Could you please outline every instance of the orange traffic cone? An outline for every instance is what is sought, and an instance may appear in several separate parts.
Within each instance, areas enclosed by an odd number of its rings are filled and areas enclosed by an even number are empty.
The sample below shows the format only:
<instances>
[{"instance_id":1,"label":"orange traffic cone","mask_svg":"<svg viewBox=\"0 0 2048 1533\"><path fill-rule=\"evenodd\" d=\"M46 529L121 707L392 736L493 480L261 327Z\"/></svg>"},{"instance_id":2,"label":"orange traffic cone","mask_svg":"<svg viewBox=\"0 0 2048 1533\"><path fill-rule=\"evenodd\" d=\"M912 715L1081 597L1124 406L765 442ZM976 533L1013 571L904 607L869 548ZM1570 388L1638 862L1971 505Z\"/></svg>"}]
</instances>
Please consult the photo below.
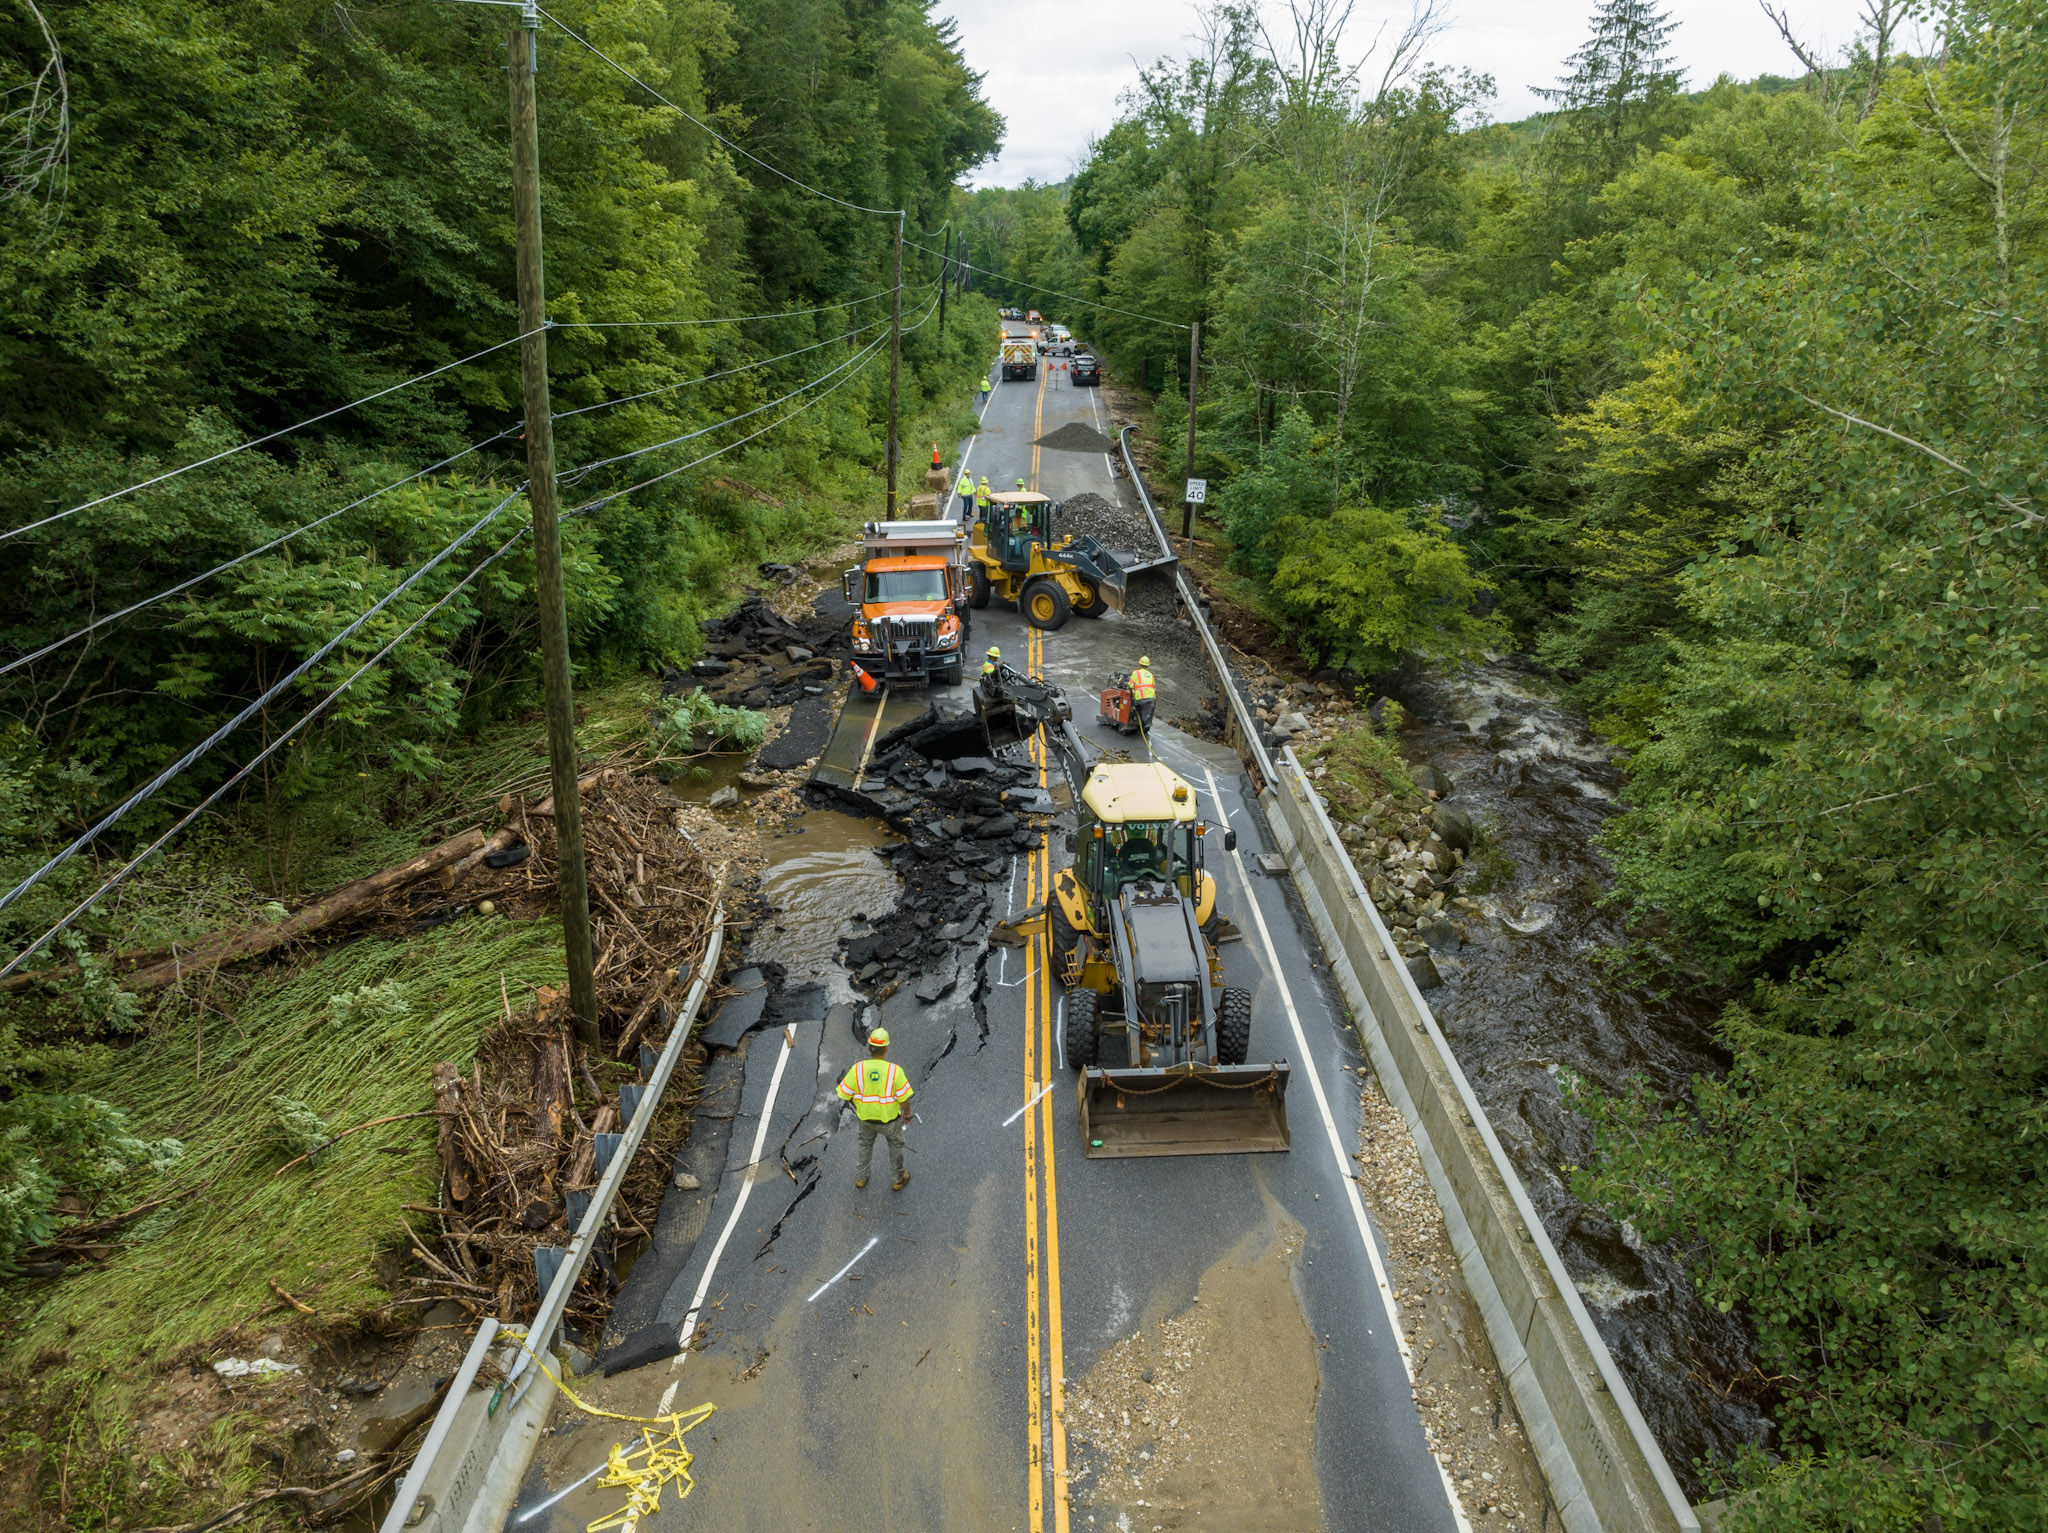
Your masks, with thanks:
<instances>
[{"instance_id":1,"label":"orange traffic cone","mask_svg":"<svg viewBox=\"0 0 2048 1533\"><path fill-rule=\"evenodd\" d=\"M938 442L932 443L932 468L937 469L942 467L942 462Z\"/></svg>"},{"instance_id":2,"label":"orange traffic cone","mask_svg":"<svg viewBox=\"0 0 2048 1533\"><path fill-rule=\"evenodd\" d=\"M857 662L849 660L849 665L863 695L873 695L879 687L876 679L868 673Z\"/></svg>"}]
</instances>

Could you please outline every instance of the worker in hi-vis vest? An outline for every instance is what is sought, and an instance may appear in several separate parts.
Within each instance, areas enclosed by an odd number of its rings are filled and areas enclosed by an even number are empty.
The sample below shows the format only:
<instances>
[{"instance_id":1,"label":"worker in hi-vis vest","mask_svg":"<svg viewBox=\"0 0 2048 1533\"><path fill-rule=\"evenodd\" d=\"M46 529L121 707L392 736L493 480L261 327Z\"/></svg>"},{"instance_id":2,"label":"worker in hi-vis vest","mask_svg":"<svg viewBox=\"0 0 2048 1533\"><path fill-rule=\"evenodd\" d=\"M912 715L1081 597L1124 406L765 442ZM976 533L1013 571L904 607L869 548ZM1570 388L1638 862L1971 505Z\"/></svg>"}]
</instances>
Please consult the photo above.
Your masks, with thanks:
<instances>
[{"instance_id":1,"label":"worker in hi-vis vest","mask_svg":"<svg viewBox=\"0 0 2048 1533\"><path fill-rule=\"evenodd\" d=\"M837 1086L837 1094L853 1106L859 1120L855 1188L866 1188L869 1179L875 1138L879 1135L887 1140L894 1177L892 1189L900 1192L910 1179L904 1163L903 1130L906 1122L915 1120L907 1105L914 1091L904 1070L886 1058L890 1038L886 1030L878 1026L868 1034L869 1057L852 1065Z\"/></svg>"},{"instance_id":2,"label":"worker in hi-vis vest","mask_svg":"<svg viewBox=\"0 0 2048 1533\"><path fill-rule=\"evenodd\" d=\"M1136 667L1130 674L1128 680L1134 707L1140 724L1148 736L1152 726L1156 695L1156 682L1150 668L1150 656L1141 656Z\"/></svg>"}]
</instances>

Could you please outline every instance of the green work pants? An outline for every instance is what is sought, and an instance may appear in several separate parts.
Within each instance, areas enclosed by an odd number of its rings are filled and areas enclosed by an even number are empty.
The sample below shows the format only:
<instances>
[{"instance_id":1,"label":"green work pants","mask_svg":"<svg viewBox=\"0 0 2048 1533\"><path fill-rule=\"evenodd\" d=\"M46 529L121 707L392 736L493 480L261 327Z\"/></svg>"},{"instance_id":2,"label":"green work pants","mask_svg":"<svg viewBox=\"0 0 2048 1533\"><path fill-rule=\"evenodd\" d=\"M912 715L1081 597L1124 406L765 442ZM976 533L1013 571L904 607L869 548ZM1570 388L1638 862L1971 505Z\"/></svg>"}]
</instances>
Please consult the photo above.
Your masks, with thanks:
<instances>
[{"instance_id":1,"label":"green work pants","mask_svg":"<svg viewBox=\"0 0 2048 1533\"><path fill-rule=\"evenodd\" d=\"M904 1120L900 1117L883 1122L863 1118L858 1120L858 1142L856 1180L866 1181L870 1175L875 1140L878 1134L887 1141L894 1180L902 1180L904 1173Z\"/></svg>"}]
</instances>

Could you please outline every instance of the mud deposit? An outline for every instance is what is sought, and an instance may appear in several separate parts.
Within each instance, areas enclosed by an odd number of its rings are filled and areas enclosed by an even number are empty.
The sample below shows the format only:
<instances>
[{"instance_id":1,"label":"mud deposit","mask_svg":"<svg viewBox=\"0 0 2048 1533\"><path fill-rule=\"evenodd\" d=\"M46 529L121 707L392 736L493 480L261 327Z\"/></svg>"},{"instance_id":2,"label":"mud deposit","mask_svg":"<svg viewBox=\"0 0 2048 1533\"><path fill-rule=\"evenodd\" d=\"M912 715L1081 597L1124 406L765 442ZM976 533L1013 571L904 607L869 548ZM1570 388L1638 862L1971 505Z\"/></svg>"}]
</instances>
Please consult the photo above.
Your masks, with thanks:
<instances>
[{"instance_id":1,"label":"mud deposit","mask_svg":"<svg viewBox=\"0 0 2048 1533\"><path fill-rule=\"evenodd\" d=\"M1759 1382L1747 1336L1735 1320L1701 1305L1679 1261L1571 1193L1564 1168L1588 1163L1595 1154L1590 1125L1565 1102L1558 1078L1567 1071L1611 1092L1638 1080L1667 1102L1687 1095L1693 1076L1725 1067L1711 1036L1712 1002L1623 987L1593 963L1600 950L1625 944L1631 935L1618 911L1600 904L1612 877L1594 839L1611 813L1623 775L1581 720L1549 698L1539 677L1503 662L1409 680L1395 689L1415 719L1401 738L1406 754L1449 775L1449 804L1464 811L1478 829L1456 918L1460 946L1433 955L1444 985L1429 996L1433 1008L1675 1472L1695 1495L1701 1490L1692 1462L1769 1439L1770 1423L1744 1396L1744 1379Z\"/></svg>"},{"instance_id":2,"label":"mud deposit","mask_svg":"<svg viewBox=\"0 0 2048 1533\"><path fill-rule=\"evenodd\" d=\"M1114 1345L1069 1398L1066 1419L1076 1465L1072 1491L1076 1526L1253 1533L1308 1533L1323 1526L1314 1457L1315 1411L1320 1382L1318 1346L1299 1309L1292 1283L1304 1236L1300 1226L1287 1220L1261 1246L1241 1247L1204 1274L1197 1298L1184 1312Z\"/></svg>"},{"instance_id":3,"label":"mud deposit","mask_svg":"<svg viewBox=\"0 0 2048 1533\"><path fill-rule=\"evenodd\" d=\"M883 875L876 856L897 839L878 822L835 810L815 808L762 840L765 868L761 882L762 899L775 913L766 927L767 947L790 974L811 977L831 973L853 918L883 920L896 908L895 879Z\"/></svg>"}]
</instances>

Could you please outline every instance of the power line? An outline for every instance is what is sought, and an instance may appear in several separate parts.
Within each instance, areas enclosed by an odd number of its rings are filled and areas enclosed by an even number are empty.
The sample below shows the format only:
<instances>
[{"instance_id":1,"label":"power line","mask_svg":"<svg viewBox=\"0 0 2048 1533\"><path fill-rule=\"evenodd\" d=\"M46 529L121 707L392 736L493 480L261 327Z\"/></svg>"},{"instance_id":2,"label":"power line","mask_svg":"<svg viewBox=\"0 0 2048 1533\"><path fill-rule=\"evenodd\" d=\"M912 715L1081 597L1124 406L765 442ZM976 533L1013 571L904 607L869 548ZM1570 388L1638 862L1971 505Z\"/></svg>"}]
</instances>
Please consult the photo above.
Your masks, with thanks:
<instances>
[{"instance_id":1,"label":"power line","mask_svg":"<svg viewBox=\"0 0 2048 1533\"><path fill-rule=\"evenodd\" d=\"M954 264L1007 283L1022 286L1076 303L1183 331L1191 330L1191 325L1124 309L1098 301L1064 293L1002 273L979 267L955 257ZM906 245L945 260L944 253L907 240Z\"/></svg>"},{"instance_id":2,"label":"power line","mask_svg":"<svg viewBox=\"0 0 2048 1533\"><path fill-rule=\"evenodd\" d=\"M835 335L811 345L775 356L672 384L569 411L556 413L552 418L558 421L676 391L720 378L737 375L843 342L850 335L856 335L887 322L886 318L862 323L845 335Z\"/></svg>"},{"instance_id":3,"label":"power line","mask_svg":"<svg viewBox=\"0 0 2048 1533\"><path fill-rule=\"evenodd\" d=\"M0 677L28 665L108 625L187 590L273 550L380 497L439 470L518 431L514 425L418 471L380 487L338 509L292 529L262 545L95 621L30 653L0 665Z\"/></svg>"},{"instance_id":4,"label":"power line","mask_svg":"<svg viewBox=\"0 0 2048 1533\"><path fill-rule=\"evenodd\" d=\"M19 952L0 972L0 979L10 974L70 926L93 905L123 883L143 863L327 710L346 690L391 653L531 531L530 523L472 568L446 594L422 612L415 620L223 783L36 940Z\"/></svg>"},{"instance_id":5,"label":"power line","mask_svg":"<svg viewBox=\"0 0 2048 1533\"><path fill-rule=\"evenodd\" d=\"M888 295L894 288L887 288L852 299L807 309L789 310L754 315L704 319L676 319L621 321L592 321L550 320L550 327L556 329L661 328L744 323L814 315L856 306Z\"/></svg>"},{"instance_id":6,"label":"power line","mask_svg":"<svg viewBox=\"0 0 2048 1533\"><path fill-rule=\"evenodd\" d=\"M137 805L152 796L268 704L498 516L524 489L523 484L511 493L285 676L128 798L124 802L0 898L0 910L10 906L129 813Z\"/></svg>"},{"instance_id":7,"label":"power line","mask_svg":"<svg viewBox=\"0 0 2048 1533\"><path fill-rule=\"evenodd\" d=\"M576 515L587 514L612 501L676 476L750 442L801 414L852 380L873 356L882 342L878 338L860 354L865 359L858 368L793 410L742 438L727 444L691 462L582 504L569 514ZM903 333L909 333L922 325L934 310L928 310L925 316Z\"/></svg>"},{"instance_id":8,"label":"power line","mask_svg":"<svg viewBox=\"0 0 2048 1533\"><path fill-rule=\"evenodd\" d=\"M17 528L0 532L2 542L85 511L281 438L490 355L540 333L538 329L517 335L457 360L267 434Z\"/></svg>"},{"instance_id":9,"label":"power line","mask_svg":"<svg viewBox=\"0 0 2048 1533\"><path fill-rule=\"evenodd\" d=\"M903 216L903 210L876 208L858 204L813 187L725 137L671 100L543 8L538 8L540 14L575 41L719 143L804 191L854 211L896 217Z\"/></svg>"},{"instance_id":10,"label":"power line","mask_svg":"<svg viewBox=\"0 0 2048 1533\"><path fill-rule=\"evenodd\" d=\"M572 474L563 476L564 482L575 483L597 470L692 440L782 404L851 366L886 341L885 335L869 343L853 356L784 395L736 416L682 435L580 466Z\"/></svg>"}]
</instances>

